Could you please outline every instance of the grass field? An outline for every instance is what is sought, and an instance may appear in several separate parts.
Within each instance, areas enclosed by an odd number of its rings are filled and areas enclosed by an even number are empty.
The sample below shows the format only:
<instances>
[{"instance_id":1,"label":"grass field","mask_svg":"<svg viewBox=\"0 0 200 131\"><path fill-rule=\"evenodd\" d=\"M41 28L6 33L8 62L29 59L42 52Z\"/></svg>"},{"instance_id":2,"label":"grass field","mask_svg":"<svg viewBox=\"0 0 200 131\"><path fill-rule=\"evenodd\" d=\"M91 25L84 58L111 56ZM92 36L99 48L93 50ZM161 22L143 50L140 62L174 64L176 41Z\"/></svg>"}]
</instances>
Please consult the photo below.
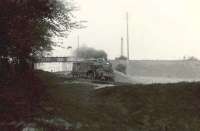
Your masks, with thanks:
<instances>
[{"instance_id":1,"label":"grass field","mask_svg":"<svg viewBox=\"0 0 200 131\"><path fill-rule=\"evenodd\" d=\"M90 85L82 83L76 83L70 80L66 80L64 79L49 73L44 72L39 74L43 80L48 86L47 94L41 103L45 110L53 112L53 116L57 116L62 118L71 123L75 124L79 123L80 127L75 130L88 131L196 131L200 130L200 83L188 83L166 84L137 85L129 85L104 88L96 90Z\"/></svg>"}]
</instances>

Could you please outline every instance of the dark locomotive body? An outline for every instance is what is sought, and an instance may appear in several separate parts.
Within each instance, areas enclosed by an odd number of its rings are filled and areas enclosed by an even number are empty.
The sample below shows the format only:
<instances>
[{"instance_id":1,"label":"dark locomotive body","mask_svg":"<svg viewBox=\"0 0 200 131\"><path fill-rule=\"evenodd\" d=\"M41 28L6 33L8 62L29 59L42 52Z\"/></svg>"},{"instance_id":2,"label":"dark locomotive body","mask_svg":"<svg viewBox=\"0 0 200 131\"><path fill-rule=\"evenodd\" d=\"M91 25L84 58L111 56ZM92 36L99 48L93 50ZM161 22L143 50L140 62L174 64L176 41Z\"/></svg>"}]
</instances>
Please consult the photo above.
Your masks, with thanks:
<instances>
[{"instance_id":1,"label":"dark locomotive body","mask_svg":"<svg viewBox=\"0 0 200 131\"><path fill-rule=\"evenodd\" d=\"M74 62L73 65L72 74L74 78L84 78L94 80L109 81L113 81L114 79L114 74L113 72L112 65L109 61L102 59L89 59L91 60L86 60Z\"/></svg>"}]
</instances>

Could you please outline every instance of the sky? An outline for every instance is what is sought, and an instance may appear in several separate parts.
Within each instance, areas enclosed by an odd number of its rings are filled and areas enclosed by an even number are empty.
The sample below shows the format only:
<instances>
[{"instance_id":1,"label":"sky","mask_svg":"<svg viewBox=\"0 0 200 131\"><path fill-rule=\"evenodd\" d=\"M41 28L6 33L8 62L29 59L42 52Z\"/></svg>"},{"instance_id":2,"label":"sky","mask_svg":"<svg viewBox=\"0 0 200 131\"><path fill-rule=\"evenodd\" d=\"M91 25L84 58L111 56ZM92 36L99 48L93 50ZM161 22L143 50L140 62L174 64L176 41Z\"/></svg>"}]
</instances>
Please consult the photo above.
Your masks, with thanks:
<instances>
[{"instance_id":1,"label":"sky","mask_svg":"<svg viewBox=\"0 0 200 131\"><path fill-rule=\"evenodd\" d=\"M126 40L126 12L129 12L129 24L130 46L130 59L181 59L185 56L193 56L200 58L200 10L200 0L74 0L74 2L79 9L78 11L74 11L75 16L78 21L86 20L88 22L83 24L88 27L83 29L77 30L72 30L69 34L68 38L64 40L64 46L72 46L72 50L61 49L57 49L54 51L54 55L61 56L66 56L70 54L73 50L77 48L77 37L79 34L80 40L80 45L92 47L97 49L101 49L106 51L110 59L120 56L120 40L122 36ZM123 49L127 49L125 44ZM126 55L126 50L125 51L125 55Z\"/></svg>"}]
</instances>

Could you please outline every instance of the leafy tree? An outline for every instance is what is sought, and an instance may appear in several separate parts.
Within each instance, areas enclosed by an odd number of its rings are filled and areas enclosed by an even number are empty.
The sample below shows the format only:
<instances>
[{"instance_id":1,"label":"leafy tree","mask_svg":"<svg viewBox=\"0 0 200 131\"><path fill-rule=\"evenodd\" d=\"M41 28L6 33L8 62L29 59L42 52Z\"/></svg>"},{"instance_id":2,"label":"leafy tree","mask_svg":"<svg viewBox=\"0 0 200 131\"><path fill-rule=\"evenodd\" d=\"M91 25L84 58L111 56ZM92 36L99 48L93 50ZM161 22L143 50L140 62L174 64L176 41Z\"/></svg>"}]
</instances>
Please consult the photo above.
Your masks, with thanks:
<instances>
[{"instance_id":1,"label":"leafy tree","mask_svg":"<svg viewBox=\"0 0 200 131\"><path fill-rule=\"evenodd\" d=\"M14 63L20 67L24 70L27 63L32 63L37 57L41 55L43 51L49 51L52 49L52 45L55 45L52 40L52 36L64 36L67 31L76 25L72 20L72 16L71 12L74 8L72 6L69 2L64 3L60 0L1 0L0 3L0 66L5 65L5 63Z\"/></svg>"}]
</instances>

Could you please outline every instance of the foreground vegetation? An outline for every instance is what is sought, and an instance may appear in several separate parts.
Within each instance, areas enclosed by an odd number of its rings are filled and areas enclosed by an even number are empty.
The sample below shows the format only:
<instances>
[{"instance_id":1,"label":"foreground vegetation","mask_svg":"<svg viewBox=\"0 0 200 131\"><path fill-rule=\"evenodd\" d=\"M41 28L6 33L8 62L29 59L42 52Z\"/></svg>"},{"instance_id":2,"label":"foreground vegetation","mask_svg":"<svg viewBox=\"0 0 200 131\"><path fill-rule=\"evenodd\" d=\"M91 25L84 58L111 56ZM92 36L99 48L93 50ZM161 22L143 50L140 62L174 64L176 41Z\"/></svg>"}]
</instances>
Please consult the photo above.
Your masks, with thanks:
<instances>
[{"instance_id":1,"label":"foreground vegetation","mask_svg":"<svg viewBox=\"0 0 200 131\"><path fill-rule=\"evenodd\" d=\"M40 105L31 113L31 118L45 118L43 119L61 118L65 120L69 123L71 123L71 130L90 131L133 131L137 130L142 131L198 131L200 128L199 121L200 123L200 83L188 83L166 84L138 85L128 85L105 88L94 90L93 86L83 82L70 80L54 74L39 71L36 74L41 81L42 86L46 87L43 92L43 94L36 105ZM8 105L6 110L11 108ZM2 107L0 111L4 111ZM1 105L4 102L0 101Z\"/></svg>"},{"instance_id":2,"label":"foreground vegetation","mask_svg":"<svg viewBox=\"0 0 200 131\"><path fill-rule=\"evenodd\" d=\"M61 116L65 119L74 123L80 122L82 126L81 125L81 130L101 131L106 130L114 131L128 130L126 131L137 130L143 130L166 131L168 130L173 131L194 131L200 129L199 121L200 122L199 110L200 108L200 83L188 83L166 84L138 85L132 85L120 86L105 88L97 90L94 90L92 86L76 83L66 82L62 82L59 81L55 86L55 82L53 85L48 91L54 101L60 105L55 106L59 108L55 113ZM47 73L44 72L45 78L50 78L47 80L53 82L56 78Z\"/></svg>"}]
</instances>

